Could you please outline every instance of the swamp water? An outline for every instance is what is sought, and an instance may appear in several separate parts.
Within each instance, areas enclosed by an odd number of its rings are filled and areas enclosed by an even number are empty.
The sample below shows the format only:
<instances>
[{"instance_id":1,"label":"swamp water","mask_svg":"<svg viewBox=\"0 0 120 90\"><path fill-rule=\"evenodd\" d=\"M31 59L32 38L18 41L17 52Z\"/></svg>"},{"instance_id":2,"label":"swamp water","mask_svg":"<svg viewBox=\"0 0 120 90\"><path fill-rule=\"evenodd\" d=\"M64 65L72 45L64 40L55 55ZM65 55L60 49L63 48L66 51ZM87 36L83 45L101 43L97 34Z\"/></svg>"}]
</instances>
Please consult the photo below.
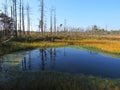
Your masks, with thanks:
<instances>
[{"instance_id":1,"label":"swamp water","mask_svg":"<svg viewBox=\"0 0 120 90\"><path fill-rule=\"evenodd\" d=\"M68 47L60 47L58 48L54 48L36 49L27 51L17 52L9 54L3 55L5 56L0 57L0 72L11 71L17 70L18 71L47 71L60 72L76 74L80 74L91 75L100 77L115 78L120 78L120 58L116 58L108 56L99 53L88 51L90 50L85 50Z\"/></svg>"}]
</instances>

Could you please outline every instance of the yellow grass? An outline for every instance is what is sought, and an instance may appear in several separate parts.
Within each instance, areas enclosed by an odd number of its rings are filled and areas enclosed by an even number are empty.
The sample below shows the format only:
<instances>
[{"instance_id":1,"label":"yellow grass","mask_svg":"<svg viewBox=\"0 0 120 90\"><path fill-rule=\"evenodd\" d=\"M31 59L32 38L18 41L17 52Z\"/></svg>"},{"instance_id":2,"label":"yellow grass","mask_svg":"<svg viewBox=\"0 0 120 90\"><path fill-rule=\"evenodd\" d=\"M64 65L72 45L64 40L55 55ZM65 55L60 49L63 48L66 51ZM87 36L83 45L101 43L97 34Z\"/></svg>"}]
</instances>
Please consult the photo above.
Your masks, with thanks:
<instances>
[{"instance_id":1,"label":"yellow grass","mask_svg":"<svg viewBox=\"0 0 120 90\"><path fill-rule=\"evenodd\" d=\"M83 40L70 40L64 41L60 41L58 42L63 42L70 43L82 46L89 47L97 48L98 49L106 52L120 54L120 41L118 40L101 40L89 39L85 39Z\"/></svg>"},{"instance_id":2,"label":"yellow grass","mask_svg":"<svg viewBox=\"0 0 120 90\"><path fill-rule=\"evenodd\" d=\"M28 47L53 47L64 46L68 45L73 44L85 47L91 47L96 48L103 51L107 52L112 53L120 54L120 41L116 40L101 40L89 39L86 39L82 40L64 40L52 42L28 42L30 43L26 42L20 44L23 46Z\"/></svg>"},{"instance_id":3,"label":"yellow grass","mask_svg":"<svg viewBox=\"0 0 120 90\"><path fill-rule=\"evenodd\" d=\"M33 42L29 43L22 43L20 44L26 47L55 47L69 45L66 43L54 42Z\"/></svg>"},{"instance_id":4,"label":"yellow grass","mask_svg":"<svg viewBox=\"0 0 120 90\"><path fill-rule=\"evenodd\" d=\"M83 40L81 41L80 41L84 46L93 47L97 48L103 51L113 53L118 53L119 55L120 51L120 42L119 41L111 40Z\"/></svg>"}]
</instances>

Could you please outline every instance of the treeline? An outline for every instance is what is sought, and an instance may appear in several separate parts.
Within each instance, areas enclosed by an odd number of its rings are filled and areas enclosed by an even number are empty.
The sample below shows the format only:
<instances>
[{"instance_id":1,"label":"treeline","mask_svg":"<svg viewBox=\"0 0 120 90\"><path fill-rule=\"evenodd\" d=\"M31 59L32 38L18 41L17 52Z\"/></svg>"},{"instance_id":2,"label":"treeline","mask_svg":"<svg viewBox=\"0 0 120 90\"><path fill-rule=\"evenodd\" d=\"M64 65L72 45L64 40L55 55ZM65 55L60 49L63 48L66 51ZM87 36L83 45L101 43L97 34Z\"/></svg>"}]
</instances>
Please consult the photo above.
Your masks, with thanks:
<instances>
[{"instance_id":1,"label":"treeline","mask_svg":"<svg viewBox=\"0 0 120 90\"><path fill-rule=\"evenodd\" d=\"M29 2L26 6L24 3L24 0L9 0L10 2L11 3L7 4L7 0L5 0L5 2L3 12L0 12L0 43L5 42L6 40L8 41L13 38L17 40L18 39L22 37L27 38L25 39L36 38L36 34L39 35L40 40L45 40L43 39L47 38L47 40L52 40L52 41L57 37L65 38L69 39L74 38L80 38L80 36L84 36L92 37L96 36L96 35L100 37L100 36L107 35L119 35L120 33L120 31L116 30L117 31L113 30L109 31L106 29L102 29L97 27L99 26L95 25L94 25L90 28L85 29L81 28L68 27L65 19L64 24L56 25L56 10L55 8L51 8L50 13L50 29L49 27L47 31L46 28L47 26L45 21L44 18L45 13L44 10L45 5L44 4L44 0L40 0L40 9L41 7L40 14L40 19L38 25L39 31L37 31L35 32L30 30L31 28L31 24L30 9ZM27 23L25 23L25 19L27 19ZM8 14L8 10L10 11ZM26 12L26 16L25 14ZM11 7L8 7L9 6Z\"/></svg>"}]
</instances>

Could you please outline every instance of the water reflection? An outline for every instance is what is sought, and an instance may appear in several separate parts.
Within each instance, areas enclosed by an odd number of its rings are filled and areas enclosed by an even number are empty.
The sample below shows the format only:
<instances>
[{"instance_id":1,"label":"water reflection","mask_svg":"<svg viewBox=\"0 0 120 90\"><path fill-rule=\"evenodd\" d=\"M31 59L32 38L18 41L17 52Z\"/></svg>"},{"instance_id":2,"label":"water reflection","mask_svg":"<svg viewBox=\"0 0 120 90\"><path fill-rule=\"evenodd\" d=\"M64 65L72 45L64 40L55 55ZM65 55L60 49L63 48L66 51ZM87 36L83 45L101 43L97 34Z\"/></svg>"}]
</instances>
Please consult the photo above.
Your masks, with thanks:
<instances>
[{"instance_id":1,"label":"water reflection","mask_svg":"<svg viewBox=\"0 0 120 90\"><path fill-rule=\"evenodd\" d=\"M117 78L119 77L120 79L120 74L119 70L120 66L120 60L119 58L115 58L103 55L99 53L94 52L86 50L81 50L73 48L67 47L64 47L60 48L44 48L27 51L10 54L3 56L0 57L0 72L7 71L7 70L11 70L30 71L49 71L60 72L64 72L77 74L84 73L82 74L93 75L103 77L108 77Z\"/></svg>"},{"instance_id":2,"label":"water reflection","mask_svg":"<svg viewBox=\"0 0 120 90\"><path fill-rule=\"evenodd\" d=\"M22 70L25 71L26 71L26 57L24 57L22 61Z\"/></svg>"},{"instance_id":3,"label":"water reflection","mask_svg":"<svg viewBox=\"0 0 120 90\"><path fill-rule=\"evenodd\" d=\"M45 65L46 55L47 57L46 53L46 49L40 49L41 59L41 70L44 71L45 69Z\"/></svg>"},{"instance_id":4,"label":"water reflection","mask_svg":"<svg viewBox=\"0 0 120 90\"><path fill-rule=\"evenodd\" d=\"M4 71L3 70L3 56L0 56L0 72Z\"/></svg>"},{"instance_id":5,"label":"water reflection","mask_svg":"<svg viewBox=\"0 0 120 90\"><path fill-rule=\"evenodd\" d=\"M47 63L49 64L48 62L50 62L50 64L50 68L53 72L55 68L56 54L56 49L54 48L46 49L45 47L44 49L40 49L41 59L41 63L40 67L41 65L41 70L44 71L46 66L44 66L48 64Z\"/></svg>"},{"instance_id":6,"label":"water reflection","mask_svg":"<svg viewBox=\"0 0 120 90\"><path fill-rule=\"evenodd\" d=\"M14 54L6 54L8 55L0 56L0 72L1 72L13 71L14 69L14 71L19 69L19 67L18 66L23 56L22 55Z\"/></svg>"},{"instance_id":7,"label":"water reflection","mask_svg":"<svg viewBox=\"0 0 120 90\"><path fill-rule=\"evenodd\" d=\"M54 48L53 50L51 47L50 52L50 66L52 71L56 70L55 69L56 56L56 49Z\"/></svg>"},{"instance_id":8,"label":"water reflection","mask_svg":"<svg viewBox=\"0 0 120 90\"><path fill-rule=\"evenodd\" d=\"M32 69L32 62L31 64L32 58L31 51L28 51L27 55L24 56L22 60L20 65L23 72L24 71L28 70L31 71Z\"/></svg>"},{"instance_id":9,"label":"water reflection","mask_svg":"<svg viewBox=\"0 0 120 90\"><path fill-rule=\"evenodd\" d=\"M90 50L87 51L92 55L97 55L98 53L99 52L94 52Z\"/></svg>"},{"instance_id":10,"label":"water reflection","mask_svg":"<svg viewBox=\"0 0 120 90\"><path fill-rule=\"evenodd\" d=\"M56 50L56 48L40 48L42 49L38 49L32 52L33 51L28 51L27 55L24 57L23 58L20 65L22 71L23 69L23 71L30 70L28 71L34 70L38 70L43 71L47 69L48 69L48 66L50 70L54 71L55 69L56 55L57 55Z\"/></svg>"},{"instance_id":11,"label":"water reflection","mask_svg":"<svg viewBox=\"0 0 120 90\"><path fill-rule=\"evenodd\" d=\"M31 71L32 70L31 63L31 52L30 50L29 55L28 65L28 69Z\"/></svg>"}]
</instances>

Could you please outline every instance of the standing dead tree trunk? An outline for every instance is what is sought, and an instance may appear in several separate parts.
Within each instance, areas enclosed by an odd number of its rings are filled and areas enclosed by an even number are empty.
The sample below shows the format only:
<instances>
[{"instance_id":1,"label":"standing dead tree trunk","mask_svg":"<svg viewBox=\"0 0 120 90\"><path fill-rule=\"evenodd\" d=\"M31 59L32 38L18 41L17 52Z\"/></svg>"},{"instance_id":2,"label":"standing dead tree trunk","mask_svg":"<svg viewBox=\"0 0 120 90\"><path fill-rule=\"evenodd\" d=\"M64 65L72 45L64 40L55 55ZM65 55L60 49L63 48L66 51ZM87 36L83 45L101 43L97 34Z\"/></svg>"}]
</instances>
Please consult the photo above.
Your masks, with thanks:
<instances>
[{"instance_id":1,"label":"standing dead tree trunk","mask_svg":"<svg viewBox=\"0 0 120 90\"><path fill-rule=\"evenodd\" d=\"M53 24L52 21L53 23L52 18L52 8L50 11L50 29L51 41L53 38Z\"/></svg>"},{"instance_id":2,"label":"standing dead tree trunk","mask_svg":"<svg viewBox=\"0 0 120 90\"><path fill-rule=\"evenodd\" d=\"M40 21L41 31L42 37L44 34L44 0L41 0L41 20Z\"/></svg>"},{"instance_id":3,"label":"standing dead tree trunk","mask_svg":"<svg viewBox=\"0 0 120 90\"><path fill-rule=\"evenodd\" d=\"M27 8L27 35L30 35L30 8L28 3Z\"/></svg>"},{"instance_id":4,"label":"standing dead tree trunk","mask_svg":"<svg viewBox=\"0 0 120 90\"><path fill-rule=\"evenodd\" d=\"M25 29L24 16L24 4L22 0L22 23L23 35L25 35Z\"/></svg>"},{"instance_id":5,"label":"standing dead tree trunk","mask_svg":"<svg viewBox=\"0 0 120 90\"><path fill-rule=\"evenodd\" d=\"M52 8L51 7L50 14L51 14L50 17L50 32L51 36L51 40L52 42L54 38L53 37L56 33L56 10ZM53 20L54 22L54 32L53 29ZM54 19L53 16L53 12L54 14Z\"/></svg>"},{"instance_id":6,"label":"standing dead tree trunk","mask_svg":"<svg viewBox=\"0 0 120 90\"><path fill-rule=\"evenodd\" d=\"M3 30L2 35L4 36L1 36L5 38L9 35L6 34L8 34L7 29L7 23L6 25L7 21L7 18L6 17L8 13L8 7L7 0L5 0L4 5L4 12L3 23L4 21L3 26Z\"/></svg>"},{"instance_id":7,"label":"standing dead tree trunk","mask_svg":"<svg viewBox=\"0 0 120 90\"><path fill-rule=\"evenodd\" d=\"M64 37L66 34L66 18L64 21Z\"/></svg>"},{"instance_id":8,"label":"standing dead tree trunk","mask_svg":"<svg viewBox=\"0 0 120 90\"><path fill-rule=\"evenodd\" d=\"M16 0L12 0L13 2L13 13L14 25L14 33L16 40L18 38L17 27L17 5Z\"/></svg>"},{"instance_id":9,"label":"standing dead tree trunk","mask_svg":"<svg viewBox=\"0 0 120 90\"><path fill-rule=\"evenodd\" d=\"M56 36L56 9L54 9L54 32Z\"/></svg>"},{"instance_id":10,"label":"standing dead tree trunk","mask_svg":"<svg viewBox=\"0 0 120 90\"><path fill-rule=\"evenodd\" d=\"M21 0L19 0L19 28L20 38L21 36L22 30L21 29L22 23L21 25L22 13L22 9Z\"/></svg>"}]
</instances>

